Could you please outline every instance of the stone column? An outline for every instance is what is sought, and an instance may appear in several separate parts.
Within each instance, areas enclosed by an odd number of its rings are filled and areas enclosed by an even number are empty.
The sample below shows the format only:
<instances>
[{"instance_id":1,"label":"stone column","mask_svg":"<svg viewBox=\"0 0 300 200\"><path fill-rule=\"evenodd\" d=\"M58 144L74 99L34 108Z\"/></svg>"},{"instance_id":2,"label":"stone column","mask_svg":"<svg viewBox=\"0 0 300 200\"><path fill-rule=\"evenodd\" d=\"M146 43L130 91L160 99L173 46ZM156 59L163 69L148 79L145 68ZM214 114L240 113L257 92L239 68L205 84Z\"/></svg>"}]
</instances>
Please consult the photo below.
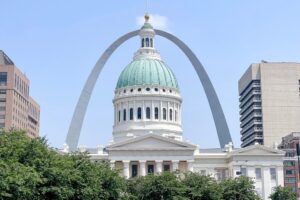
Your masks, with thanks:
<instances>
[{"instance_id":1,"label":"stone column","mask_svg":"<svg viewBox=\"0 0 300 200\"><path fill-rule=\"evenodd\" d=\"M263 177L262 183L263 199L268 199L268 198L272 191L271 190L271 180L270 171L270 167L263 167L262 170L262 179Z\"/></svg>"},{"instance_id":2,"label":"stone column","mask_svg":"<svg viewBox=\"0 0 300 200\"><path fill-rule=\"evenodd\" d=\"M177 171L179 166L179 160L173 160L172 163L172 171Z\"/></svg>"},{"instance_id":3,"label":"stone column","mask_svg":"<svg viewBox=\"0 0 300 200\"><path fill-rule=\"evenodd\" d=\"M194 160L188 160L187 163L187 171L189 172L193 172L194 171L193 166Z\"/></svg>"},{"instance_id":4,"label":"stone column","mask_svg":"<svg viewBox=\"0 0 300 200\"><path fill-rule=\"evenodd\" d=\"M123 163L123 176L128 179L130 175L129 168L130 161L128 160L124 160L122 161Z\"/></svg>"},{"instance_id":5,"label":"stone column","mask_svg":"<svg viewBox=\"0 0 300 200\"><path fill-rule=\"evenodd\" d=\"M282 185L280 186L284 186L284 175L283 166L278 166L276 169L277 184L276 182L277 186Z\"/></svg>"},{"instance_id":6,"label":"stone column","mask_svg":"<svg viewBox=\"0 0 300 200\"><path fill-rule=\"evenodd\" d=\"M146 161L144 160L140 160L139 162L140 176L145 176L146 174Z\"/></svg>"},{"instance_id":7,"label":"stone column","mask_svg":"<svg viewBox=\"0 0 300 200\"><path fill-rule=\"evenodd\" d=\"M161 173L162 171L162 167L163 161L161 160L157 160L155 161L156 163L156 171L157 173Z\"/></svg>"},{"instance_id":8,"label":"stone column","mask_svg":"<svg viewBox=\"0 0 300 200\"><path fill-rule=\"evenodd\" d=\"M114 169L115 167L115 160L110 160L110 165L111 169Z\"/></svg>"}]
</instances>

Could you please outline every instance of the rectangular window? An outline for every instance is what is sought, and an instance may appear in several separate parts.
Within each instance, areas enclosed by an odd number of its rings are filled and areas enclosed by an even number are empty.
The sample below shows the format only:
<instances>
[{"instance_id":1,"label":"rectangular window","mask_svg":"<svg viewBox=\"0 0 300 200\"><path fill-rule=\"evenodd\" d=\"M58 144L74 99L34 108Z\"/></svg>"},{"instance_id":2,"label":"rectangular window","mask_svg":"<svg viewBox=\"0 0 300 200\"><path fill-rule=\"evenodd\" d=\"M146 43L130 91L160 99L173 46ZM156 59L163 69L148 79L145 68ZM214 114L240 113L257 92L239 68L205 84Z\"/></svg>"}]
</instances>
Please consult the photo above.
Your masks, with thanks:
<instances>
[{"instance_id":1,"label":"rectangular window","mask_svg":"<svg viewBox=\"0 0 300 200\"><path fill-rule=\"evenodd\" d=\"M270 172L271 180L276 180L277 176L276 178L276 168L270 168Z\"/></svg>"},{"instance_id":2,"label":"rectangular window","mask_svg":"<svg viewBox=\"0 0 300 200\"><path fill-rule=\"evenodd\" d=\"M6 94L6 90L4 89L0 89L0 94Z\"/></svg>"},{"instance_id":3,"label":"rectangular window","mask_svg":"<svg viewBox=\"0 0 300 200\"><path fill-rule=\"evenodd\" d=\"M130 108L130 120L133 120L133 108Z\"/></svg>"},{"instance_id":4,"label":"rectangular window","mask_svg":"<svg viewBox=\"0 0 300 200\"><path fill-rule=\"evenodd\" d=\"M0 128L4 128L5 127L5 123L0 123Z\"/></svg>"},{"instance_id":5,"label":"rectangular window","mask_svg":"<svg viewBox=\"0 0 300 200\"><path fill-rule=\"evenodd\" d=\"M6 99L4 98L0 98L0 102L6 102Z\"/></svg>"},{"instance_id":6,"label":"rectangular window","mask_svg":"<svg viewBox=\"0 0 300 200\"><path fill-rule=\"evenodd\" d=\"M296 179L294 178L286 178L285 181L287 183L295 183L296 181Z\"/></svg>"},{"instance_id":7,"label":"rectangular window","mask_svg":"<svg viewBox=\"0 0 300 200\"><path fill-rule=\"evenodd\" d=\"M136 177L138 174L138 165L134 165L136 164L132 165L132 177Z\"/></svg>"},{"instance_id":8,"label":"rectangular window","mask_svg":"<svg viewBox=\"0 0 300 200\"><path fill-rule=\"evenodd\" d=\"M201 175L205 176L206 174L206 170L201 170L200 173Z\"/></svg>"},{"instance_id":9,"label":"rectangular window","mask_svg":"<svg viewBox=\"0 0 300 200\"><path fill-rule=\"evenodd\" d=\"M293 169L289 169L291 170L286 170L286 175L291 175L295 174L295 170Z\"/></svg>"},{"instance_id":10,"label":"rectangular window","mask_svg":"<svg viewBox=\"0 0 300 200\"><path fill-rule=\"evenodd\" d=\"M0 111L5 111L6 109L6 107L4 106L0 106Z\"/></svg>"},{"instance_id":11,"label":"rectangular window","mask_svg":"<svg viewBox=\"0 0 300 200\"><path fill-rule=\"evenodd\" d=\"M154 165L150 165L152 164L148 165L147 169L148 173L149 174L154 173Z\"/></svg>"},{"instance_id":12,"label":"rectangular window","mask_svg":"<svg viewBox=\"0 0 300 200\"><path fill-rule=\"evenodd\" d=\"M164 164L164 171L170 171L170 165L168 164Z\"/></svg>"},{"instance_id":13,"label":"rectangular window","mask_svg":"<svg viewBox=\"0 0 300 200\"><path fill-rule=\"evenodd\" d=\"M5 115L0 115L0 119L5 119Z\"/></svg>"},{"instance_id":14,"label":"rectangular window","mask_svg":"<svg viewBox=\"0 0 300 200\"><path fill-rule=\"evenodd\" d=\"M158 111L159 113L158 107L155 107L155 119L158 119L159 115L159 114Z\"/></svg>"},{"instance_id":15,"label":"rectangular window","mask_svg":"<svg viewBox=\"0 0 300 200\"><path fill-rule=\"evenodd\" d=\"M241 168L241 175L243 176L247 176L247 168Z\"/></svg>"},{"instance_id":16,"label":"rectangular window","mask_svg":"<svg viewBox=\"0 0 300 200\"><path fill-rule=\"evenodd\" d=\"M6 86L7 84L7 72L0 72L0 85L2 86Z\"/></svg>"},{"instance_id":17,"label":"rectangular window","mask_svg":"<svg viewBox=\"0 0 300 200\"><path fill-rule=\"evenodd\" d=\"M294 166L295 166L295 162L293 161L284 161L284 166L289 166L287 167Z\"/></svg>"},{"instance_id":18,"label":"rectangular window","mask_svg":"<svg viewBox=\"0 0 300 200\"><path fill-rule=\"evenodd\" d=\"M255 170L256 180L260 180L261 178L261 168L255 168Z\"/></svg>"}]
</instances>

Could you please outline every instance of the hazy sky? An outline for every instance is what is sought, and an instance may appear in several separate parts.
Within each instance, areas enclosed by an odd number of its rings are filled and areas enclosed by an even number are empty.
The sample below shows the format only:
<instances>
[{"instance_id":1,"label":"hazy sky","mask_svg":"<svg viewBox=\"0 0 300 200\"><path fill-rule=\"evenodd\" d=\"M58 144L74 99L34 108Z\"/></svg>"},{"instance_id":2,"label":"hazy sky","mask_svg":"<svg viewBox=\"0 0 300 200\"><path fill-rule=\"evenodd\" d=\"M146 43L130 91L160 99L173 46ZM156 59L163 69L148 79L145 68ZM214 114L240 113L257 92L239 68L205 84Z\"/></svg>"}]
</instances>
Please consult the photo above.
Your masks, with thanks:
<instances>
[{"instance_id":1,"label":"hazy sky","mask_svg":"<svg viewBox=\"0 0 300 200\"><path fill-rule=\"evenodd\" d=\"M65 140L74 109L81 91L89 73L101 54L112 42L125 33L140 28L140 17L145 13L145 4L143 0L64 1L56 0L46 1L30 0L24 1L0 0L1 9L0 14L0 47L31 80L31 96L37 100L41 107L41 127L40 134L48 138L50 145L61 148ZM221 1L177 0L149 0L148 11L153 15L154 25L158 28L171 32L189 45L205 67L217 92L227 120L236 147L240 145L239 122L238 80L250 64L259 62L263 59L267 61L300 61L300 1L278 0L254 0L250 1L232 0ZM172 68L178 80L183 100L183 128L185 137L202 148L219 146L217 135L209 106L201 84L192 66L182 52L173 44L163 38L156 37L156 46L165 62ZM117 80L122 69L131 62L134 53L139 47L139 39L135 37L120 47L107 63L98 81L91 99L81 134L80 143L91 147L100 144L105 145L112 138L113 109L112 101Z\"/></svg>"}]
</instances>

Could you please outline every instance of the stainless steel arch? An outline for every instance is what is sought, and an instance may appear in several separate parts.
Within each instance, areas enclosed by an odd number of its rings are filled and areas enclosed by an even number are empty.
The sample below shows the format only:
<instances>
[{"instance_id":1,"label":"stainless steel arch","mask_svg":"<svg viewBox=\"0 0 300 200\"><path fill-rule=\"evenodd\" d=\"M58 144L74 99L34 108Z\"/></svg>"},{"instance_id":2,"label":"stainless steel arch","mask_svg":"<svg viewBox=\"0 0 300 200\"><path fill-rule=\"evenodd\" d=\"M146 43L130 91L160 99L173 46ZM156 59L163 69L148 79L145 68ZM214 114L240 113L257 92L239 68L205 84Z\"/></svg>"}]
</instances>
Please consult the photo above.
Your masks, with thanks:
<instances>
[{"instance_id":1,"label":"stainless steel arch","mask_svg":"<svg viewBox=\"0 0 300 200\"><path fill-rule=\"evenodd\" d=\"M139 29L128 33L119 38L106 49L97 62L90 74L85 84L78 101L74 112L66 139L66 143L71 151L76 151L82 126L90 98L98 77L102 70L105 64L113 52L123 43L129 39L139 34ZM197 58L195 54L191 51L189 47L176 37L169 33L159 30L155 30L156 34L168 39L177 45L185 54L189 59L196 71L204 89L213 115L214 120L218 135L220 146L222 148L227 144L232 141L225 117L216 93L212 84L203 66Z\"/></svg>"}]
</instances>

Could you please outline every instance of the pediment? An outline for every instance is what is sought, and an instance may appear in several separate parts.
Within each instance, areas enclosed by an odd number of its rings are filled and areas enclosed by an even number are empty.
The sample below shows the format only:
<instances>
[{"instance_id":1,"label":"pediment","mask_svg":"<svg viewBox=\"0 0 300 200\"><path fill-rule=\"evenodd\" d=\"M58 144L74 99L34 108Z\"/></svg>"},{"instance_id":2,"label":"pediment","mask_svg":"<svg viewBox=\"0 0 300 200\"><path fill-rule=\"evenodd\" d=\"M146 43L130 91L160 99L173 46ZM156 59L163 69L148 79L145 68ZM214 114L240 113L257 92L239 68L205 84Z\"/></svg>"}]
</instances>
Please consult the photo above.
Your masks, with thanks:
<instances>
[{"instance_id":1,"label":"pediment","mask_svg":"<svg viewBox=\"0 0 300 200\"><path fill-rule=\"evenodd\" d=\"M169 138L164 137L159 135L152 134L148 134L146 135L134 138L121 142L113 144L107 147L108 150L112 150L114 149L116 150L120 149L129 150L165 150L180 149L185 150L183 149L189 150L193 150L197 147L196 146L188 143L187 142L179 141Z\"/></svg>"},{"instance_id":2,"label":"pediment","mask_svg":"<svg viewBox=\"0 0 300 200\"><path fill-rule=\"evenodd\" d=\"M280 150L268 147L261 145L254 145L244 148L242 148L232 152L233 155L277 155L284 154L284 152Z\"/></svg>"}]
</instances>

